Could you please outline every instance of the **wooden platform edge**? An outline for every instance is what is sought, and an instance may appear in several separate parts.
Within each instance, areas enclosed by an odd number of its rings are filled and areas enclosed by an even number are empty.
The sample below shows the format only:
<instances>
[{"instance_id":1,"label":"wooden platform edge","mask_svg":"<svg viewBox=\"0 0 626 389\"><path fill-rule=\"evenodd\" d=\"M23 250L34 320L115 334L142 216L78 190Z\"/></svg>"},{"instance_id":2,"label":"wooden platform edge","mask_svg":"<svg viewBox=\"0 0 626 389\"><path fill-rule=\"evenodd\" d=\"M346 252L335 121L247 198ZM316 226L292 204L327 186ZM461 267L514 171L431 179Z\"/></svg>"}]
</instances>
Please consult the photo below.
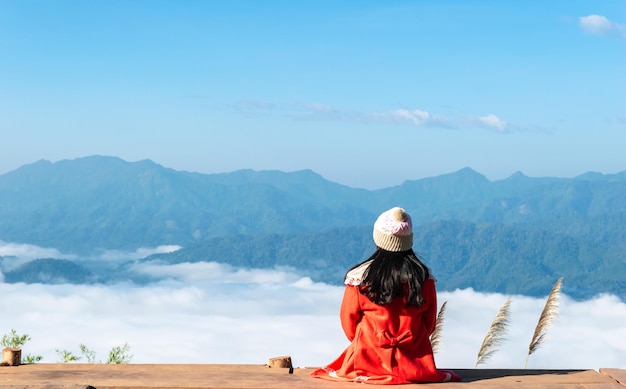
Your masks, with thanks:
<instances>
[{"instance_id":1,"label":"wooden platform edge","mask_svg":"<svg viewBox=\"0 0 626 389\"><path fill-rule=\"evenodd\" d=\"M197 389L332 389L349 388L355 386L342 382L335 382L309 377L315 367L298 368L280 367L272 367L268 364L243 365L239 364L132 364L119 365L70 363L66 364L38 364L0 367L0 388L45 389L55 388L74 389L82 388L111 389L155 389L174 388ZM599 388L625 388L626 370L605 368L598 371L594 370L488 369L453 369L463 378L462 382L455 382L436 384L439 389L512 387L537 389L557 386L562 389Z\"/></svg>"},{"instance_id":2,"label":"wooden platform edge","mask_svg":"<svg viewBox=\"0 0 626 389\"><path fill-rule=\"evenodd\" d=\"M603 374L608 376L614 379L620 384L625 387L626 387L626 370L624 369L612 368L603 368L599 369L600 374Z\"/></svg>"}]
</instances>

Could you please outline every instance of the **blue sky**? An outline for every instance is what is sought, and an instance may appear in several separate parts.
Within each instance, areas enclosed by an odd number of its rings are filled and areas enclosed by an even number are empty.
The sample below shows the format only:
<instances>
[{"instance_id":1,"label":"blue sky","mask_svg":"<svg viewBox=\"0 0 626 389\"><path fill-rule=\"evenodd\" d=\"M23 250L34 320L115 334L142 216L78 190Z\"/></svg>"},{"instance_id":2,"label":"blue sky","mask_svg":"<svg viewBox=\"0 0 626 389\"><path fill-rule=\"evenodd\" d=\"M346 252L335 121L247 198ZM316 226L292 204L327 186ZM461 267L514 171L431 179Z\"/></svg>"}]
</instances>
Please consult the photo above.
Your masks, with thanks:
<instances>
[{"instance_id":1,"label":"blue sky","mask_svg":"<svg viewBox=\"0 0 626 389\"><path fill-rule=\"evenodd\" d=\"M290 171L310 168L330 180L354 187L378 188L470 167L495 181L520 171L529 176L572 177L588 171L615 173L626 168L626 1L397 1L136 1L0 0L0 175L40 159L55 161L97 154L117 156L130 161L148 159L177 170L218 173L245 168Z\"/></svg>"}]
</instances>

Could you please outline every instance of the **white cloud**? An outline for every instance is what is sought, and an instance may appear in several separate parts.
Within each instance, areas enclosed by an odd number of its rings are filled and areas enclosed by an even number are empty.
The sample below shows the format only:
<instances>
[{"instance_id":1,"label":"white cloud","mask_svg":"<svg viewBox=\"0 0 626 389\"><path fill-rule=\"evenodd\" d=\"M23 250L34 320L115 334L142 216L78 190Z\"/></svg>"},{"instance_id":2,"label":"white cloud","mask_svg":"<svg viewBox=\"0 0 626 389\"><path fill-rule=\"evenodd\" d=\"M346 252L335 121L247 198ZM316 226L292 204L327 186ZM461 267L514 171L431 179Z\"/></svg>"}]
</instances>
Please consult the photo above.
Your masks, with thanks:
<instances>
[{"instance_id":1,"label":"white cloud","mask_svg":"<svg viewBox=\"0 0 626 389\"><path fill-rule=\"evenodd\" d=\"M262 283L266 284L271 283L284 283L296 281L301 277L287 271L283 271L267 269L257 269L251 270L238 268L224 264L212 262L183 263L171 265L164 265L156 261L151 261L134 265L133 270L139 273L158 278L174 279L183 282L193 282L202 281L226 283Z\"/></svg>"},{"instance_id":2,"label":"white cloud","mask_svg":"<svg viewBox=\"0 0 626 389\"><path fill-rule=\"evenodd\" d=\"M0 257L6 257L4 258L0 258L0 271L5 272L12 270L23 264L36 259L54 258L57 259L76 259L76 255L64 254L55 248L45 248L29 244L7 243L0 240Z\"/></svg>"},{"instance_id":3,"label":"white cloud","mask_svg":"<svg viewBox=\"0 0 626 389\"><path fill-rule=\"evenodd\" d=\"M19 259L31 260L41 258L46 258L69 259L75 256L63 254L58 250L53 248L45 248L30 244L6 243L0 240L0 257L4 256L9 257L15 257Z\"/></svg>"},{"instance_id":4,"label":"white cloud","mask_svg":"<svg viewBox=\"0 0 626 389\"><path fill-rule=\"evenodd\" d=\"M259 110L276 110L281 112L285 115L297 120L316 121L348 122L362 124L389 124L413 127L454 129L469 125L478 126L490 129L495 129L500 133L510 132L515 127L493 114L465 119L450 118L434 114L425 110L401 108L384 111L351 110L315 102L279 106L274 105L266 107L259 105L255 107Z\"/></svg>"},{"instance_id":5,"label":"white cloud","mask_svg":"<svg viewBox=\"0 0 626 389\"><path fill-rule=\"evenodd\" d=\"M478 125L485 128L495 129L501 133L506 132L509 126L507 122L501 119L497 116L493 114L488 114L488 115L477 117L473 122Z\"/></svg>"},{"instance_id":6,"label":"white cloud","mask_svg":"<svg viewBox=\"0 0 626 389\"><path fill-rule=\"evenodd\" d=\"M417 126L423 125L431 120L431 115L427 112L416 109L414 110L401 109L397 109L389 112L377 113L373 113L372 116L387 121L403 123L408 123L413 124Z\"/></svg>"},{"instance_id":7,"label":"white cloud","mask_svg":"<svg viewBox=\"0 0 626 389\"><path fill-rule=\"evenodd\" d=\"M45 356L43 362L53 363L59 359L54 349L67 349L79 354L78 344L83 343L96 352L99 359L105 359L111 347L129 343L134 363L266 363L269 357L291 355L295 366L319 366L334 360L347 344L339 323L338 314L343 288L316 283L285 270L275 272L255 269L242 270L217 264L183 264L168 266L149 263L135 269L164 278L162 282L148 286L121 284L112 286L96 285L78 285L0 284L1 304L4 319L0 332L5 333L13 328L32 337L22 353ZM614 296L600 296L588 301L578 302L562 296L560 320L548 331L549 338L530 358L528 368L592 368L611 367L626 368L626 305ZM435 356L440 367L473 368L478 349L495 314L507 296L477 293L470 289L439 293L439 304L448 301L441 351ZM530 340L545 300L521 296L512 296L510 329L506 342L482 368L522 368Z\"/></svg>"},{"instance_id":8,"label":"white cloud","mask_svg":"<svg viewBox=\"0 0 626 389\"><path fill-rule=\"evenodd\" d=\"M453 124L445 118L433 115L430 113L422 110L416 109L411 110L402 108L388 111L376 111L370 112L354 110L347 110L319 103L309 103L298 106L303 110L292 116L298 119L315 120L342 121L366 124L377 123L383 123L399 125L423 127L453 127Z\"/></svg>"},{"instance_id":9,"label":"white cloud","mask_svg":"<svg viewBox=\"0 0 626 389\"><path fill-rule=\"evenodd\" d=\"M11 257L2 262L2 269L13 268L23 263L37 259L45 258L64 259L72 260L79 258L73 254L65 254L54 248L45 248L29 244L7 243L0 240L0 257ZM163 245L156 247L143 247L131 252L116 250L105 250L94 259L107 261L116 260L132 260L144 258L153 254L170 253L183 248L177 245Z\"/></svg>"},{"instance_id":10,"label":"white cloud","mask_svg":"<svg viewBox=\"0 0 626 389\"><path fill-rule=\"evenodd\" d=\"M547 340L529 357L528 368L581 369L595 369L612 366L624 367L626 352L626 329L616 323L626 318L626 304L614 296L599 296L588 301L575 301L564 295L560 304L560 317L553 326L549 328ZM440 301L449 300L447 309L448 315L444 332L444 347L438 360L448 366L458 366L473 367L478 350L497 311L507 296L495 294L482 294L467 289L454 292L440 294ZM506 340L498 352L482 367L503 368L523 368L535 327L546 300L517 295L512 297L511 306L511 319ZM469 359L473 365L468 366Z\"/></svg>"},{"instance_id":11,"label":"white cloud","mask_svg":"<svg viewBox=\"0 0 626 389\"><path fill-rule=\"evenodd\" d=\"M389 123L402 124L420 127L440 127L449 128L454 126L448 119L433 115L428 112L417 109L411 110L403 108L385 112L374 112L367 114L371 119L376 121Z\"/></svg>"},{"instance_id":12,"label":"white cloud","mask_svg":"<svg viewBox=\"0 0 626 389\"><path fill-rule=\"evenodd\" d=\"M178 250L183 247L176 245L163 245L153 248L145 247L139 248L133 252L129 252L117 250L107 250L97 256L97 260L105 260L109 261L118 260L132 260L144 258L151 255L155 254L170 253Z\"/></svg>"},{"instance_id":13,"label":"white cloud","mask_svg":"<svg viewBox=\"0 0 626 389\"><path fill-rule=\"evenodd\" d=\"M592 14L587 16L579 17L579 23L581 27L584 31L588 33L595 34L606 35L614 33L619 33L623 34L626 33L626 30L624 26L620 24L612 22L604 16Z\"/></svg>"}]
</instances>

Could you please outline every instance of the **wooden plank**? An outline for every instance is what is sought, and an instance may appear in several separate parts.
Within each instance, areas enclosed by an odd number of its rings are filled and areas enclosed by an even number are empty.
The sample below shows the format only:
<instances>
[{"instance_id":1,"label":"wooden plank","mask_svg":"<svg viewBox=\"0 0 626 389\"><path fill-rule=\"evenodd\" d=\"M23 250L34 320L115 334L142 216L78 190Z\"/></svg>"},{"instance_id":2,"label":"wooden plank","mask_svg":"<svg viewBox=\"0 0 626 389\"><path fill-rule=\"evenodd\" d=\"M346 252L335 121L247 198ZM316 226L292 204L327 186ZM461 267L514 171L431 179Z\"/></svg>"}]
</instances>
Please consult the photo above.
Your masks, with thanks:
<instances>
[{"instance_id":1,"label":"wooden plank","mask_svg":"<svg viewBox=\"0 0 626 389\"><path fill-rule=\"evenodd\" d=\"M622 369L610 368L601 368L599 372L606 375L616 380L617 382L626 387L626 370Z\"/></svg>"},{"instance_id":2,"label":"wooden plank","mask_svg":"<svg viewBox=\"0 0 626 389\"><path fill-rule=\"evenodd\" d=\"M96 364L75 364L37 364L0 368L0 388L19 387L26 389L40 389L54 387L80 387L85 388L89 385L97 389L146 389L177 388L232 389L236 388L247 389L269 388L284 389L303 388L308 389L329 388L337 388L336 384L314 379L299 369L294 369L294 374L289 374L290 369L280 368L270 368L266 365L144 365L136 364L118 365Z\"/></svg>"},{"instance_id":3,"label":"wooden plank","mask_svg":"<svg viewBox=\"0 0 626 389\"><path fill-rule=\"evenodd\" d=\"M445 388L459 388L468 386L478 388L493 388L504 387L527 388L545 388L558 386L559 389L569 388L574 389L590 388L625 389L609 377L600 374L594 370L547 370L535 369L531 370L525 369L467 369L465 370L454 370L464 379L459 383L450 383L445 384Z\"/></svg>"},{"instance_id":4,"label":"wooden plank","mask_svg":"<svg viewBox=\"0 0 626 389\"><path fill-rule=\"evenodd\" d=\"M72 389L92 387L98 389L150 389L173 388L189 389L193 388L214 389L345 389L365 386L349 383L333 382L309 377L313 368L295 369L271 368L266 365L224 365L140 364L113 365L103 364L72 364L35 364L6 367L0 367L0 388L48 389L61 387ZM625 389L613 377L590 370L551 370L457 369L456 371L464 380L459 383L445 383L436 385L439 389L460 388L483 388L487 389L504 387L527 388L543 388L556 386L560 389L601 388L614 388ZM402 385L403 389L414 385Z\"/></svg>"}]
</instances>

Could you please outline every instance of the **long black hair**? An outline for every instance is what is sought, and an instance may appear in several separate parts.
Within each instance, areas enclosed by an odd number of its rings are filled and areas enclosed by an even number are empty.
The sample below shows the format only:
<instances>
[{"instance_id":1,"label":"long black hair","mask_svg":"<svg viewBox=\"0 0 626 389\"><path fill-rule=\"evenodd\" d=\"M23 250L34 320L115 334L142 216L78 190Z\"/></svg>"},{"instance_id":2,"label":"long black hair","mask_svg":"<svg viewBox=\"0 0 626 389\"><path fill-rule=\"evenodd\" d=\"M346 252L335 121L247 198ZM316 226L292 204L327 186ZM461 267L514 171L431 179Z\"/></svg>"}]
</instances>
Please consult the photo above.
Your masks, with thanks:
<instances>
[{"instance_id":1,"label":"long black hair","mask_svg":"<svg viewBox=\"0 0 626 389\"><path fill-rule=\"evenodd\" d=\"M407 306L421 306L424 302L422 294L422 287L424 283L430 276L429 270L412 249L400 252L391 252L377 247L376 251L365 261L355 266L351 270L371 260L369 267L365 270L359 291L366 296L373 302L380 305L384 305L397 298L403 297L407 290L406 302Z\"/></svg>"}]
</instances>

